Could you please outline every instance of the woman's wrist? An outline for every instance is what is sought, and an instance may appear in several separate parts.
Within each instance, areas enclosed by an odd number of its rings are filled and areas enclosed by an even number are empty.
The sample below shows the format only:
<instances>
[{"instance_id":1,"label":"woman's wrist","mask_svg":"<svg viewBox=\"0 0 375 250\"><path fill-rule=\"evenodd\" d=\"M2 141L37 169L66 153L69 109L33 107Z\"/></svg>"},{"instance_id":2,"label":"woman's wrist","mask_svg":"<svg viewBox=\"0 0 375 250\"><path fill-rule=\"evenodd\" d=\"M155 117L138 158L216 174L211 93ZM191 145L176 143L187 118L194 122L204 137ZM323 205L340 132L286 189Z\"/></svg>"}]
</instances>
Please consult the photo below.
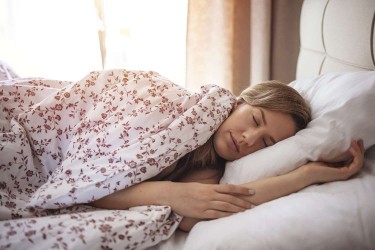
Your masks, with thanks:
<instances>
[{"instance_id":1,"label":"woman's wrist","mask_svg":"<svg viewBox=\"0 0 375 250\"><path fill-rule=\"evenodd\" d=\"M176 185L177 183L170 181L162 181L161 184L161 189L156 192L158 192L160 196L160 200L158 201L159 205L163 205L172 207L173 203L173 193L176 189L177 188Z\"/></svg>"},{"instance_id":2,"label":"woman's wrist","mask_svg":"<svg viewBox=\"0 0 375 250\"><path fill-rule=\"evenodd\" d=\"M296 173L298 177L297 178L301 180L301 185L303 186L302 188L306 187L310 185L318 183L319 181L313 172L307 165L304 165L295 170L295 174Z\"/></svg>"}]
</instances>

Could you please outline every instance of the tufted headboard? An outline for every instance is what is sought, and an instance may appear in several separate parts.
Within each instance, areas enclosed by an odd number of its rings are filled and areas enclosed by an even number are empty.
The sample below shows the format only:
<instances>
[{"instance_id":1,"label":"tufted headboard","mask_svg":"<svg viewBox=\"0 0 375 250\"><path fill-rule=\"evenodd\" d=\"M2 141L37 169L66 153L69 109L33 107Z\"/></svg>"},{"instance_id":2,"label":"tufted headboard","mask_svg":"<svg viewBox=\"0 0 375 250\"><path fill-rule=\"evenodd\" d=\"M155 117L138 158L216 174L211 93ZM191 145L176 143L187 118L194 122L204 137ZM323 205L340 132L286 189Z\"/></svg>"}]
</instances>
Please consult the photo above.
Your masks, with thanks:
<instances>
[{"instance_id":1,"label":"tufted headboard","mask_svg":"<svg viewBox=\"0 0 375 250\"><path fill-rule=\"evenodd\" d=\"M375 70L375 55L374 57L375 43L374 25L375 19L375 0L305 0L302 7L300 27L300 49L297 66L296 78L298 79L336 71L352 71Z\"/></svg>"}]
</instances>

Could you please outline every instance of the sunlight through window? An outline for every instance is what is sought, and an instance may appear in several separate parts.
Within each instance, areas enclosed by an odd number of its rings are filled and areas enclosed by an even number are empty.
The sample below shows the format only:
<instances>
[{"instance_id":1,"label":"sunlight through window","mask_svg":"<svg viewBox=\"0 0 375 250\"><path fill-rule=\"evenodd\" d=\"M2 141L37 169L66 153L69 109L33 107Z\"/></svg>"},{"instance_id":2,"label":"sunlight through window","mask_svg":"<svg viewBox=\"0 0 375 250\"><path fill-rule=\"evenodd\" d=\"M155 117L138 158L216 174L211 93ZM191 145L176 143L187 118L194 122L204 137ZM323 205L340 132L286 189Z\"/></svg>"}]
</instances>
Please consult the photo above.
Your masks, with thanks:
<instances>
[{"instance_id":1,"label":"sunlight through window","mask_svg":"<svg viewBox=\"0 0 375 250\"><path fill-rule=\"evenodd\" d=\"M106 36L106 50L105 67L110 68L123 67L131 69L150 70L154 70L180 84L184 85L185 81L186 22L187 16L187 1L163 0L159 1L145 0L111 0L107 1L103 1L104 25Z\"/></svg>"},{"instance_id":2,"label":"sunlight through window","mask_svg":"<svg viewBox=\"0 0 375 250\"><path fill-rule=\"evenodd\" d=\"M125 68L131 70L155 70L178 84L185 85L185 57L186 49L187 1L163 0L156 1L152 0L79 0L0 0L0 59L11 65L17 73L24 77L40 77L65 80L78 80L92 70L119 68ZM100 33L105 35L100 40Z\"/></svg>"}]
</instances>

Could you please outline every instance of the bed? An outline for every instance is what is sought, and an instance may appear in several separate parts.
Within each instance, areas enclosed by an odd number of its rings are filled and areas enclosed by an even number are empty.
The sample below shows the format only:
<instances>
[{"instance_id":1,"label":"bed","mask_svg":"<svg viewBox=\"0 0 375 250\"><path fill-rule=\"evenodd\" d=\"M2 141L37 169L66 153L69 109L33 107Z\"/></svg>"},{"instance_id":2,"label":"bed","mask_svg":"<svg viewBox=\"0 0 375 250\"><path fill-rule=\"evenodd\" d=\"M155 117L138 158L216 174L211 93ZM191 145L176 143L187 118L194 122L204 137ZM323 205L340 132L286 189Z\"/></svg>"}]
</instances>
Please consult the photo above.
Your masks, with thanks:
<instances>
[{"instance_id":1,"label":"bed","mask_svg":"<svg viewBox=\"0 0 375 250\"><path fill-rule=\"evenodd\" d=\"M180 95L175 95L178 86L154 72L131 72L120 70L91 73L76 83L36 79L19 79L6 65L0 68L1 77L11 79L4 82L0 93L2 111L0 118L1 135L0 188L0 249L39 249L43 248L86 249L319 249L373 249L375 245L375 112L374 12L375 2L371 0L350 1L330 0L304 0L301 16L301 45L297 68L296 80L290 84L304 95L312 104L313 120L306 129L294 136L271 147L227 164L221 183L240 183L285 173L310 160L335 160L346 151L351 139L364 139L366 150L364 166L360 173L348 181L311 186L298 192L226 218L198 223L189 234L176 229L181 217L165 206L140 206L126 211L97 209L83 204L116 190L149 178L210 137L230 109L234 100L232 95L219 87L205 86L199 94L179 90ZM146 116L133 125L121 117L115 103L124 96L132 96L135 90L139 96L152 95L151 99L129 99L129 117L142 113ZM163 117L163 124L148 124L155 112ZM90 167L90 175L75 166L83 163ZM120 154L134 155L134 159L124 162ZM89 140L91 132L98 136L95 141ZM119 167L122 163L129 167L125 172ZM100 112L101 119L95 121L95 112ZM44 165L59 166L53 169L44 169ZM118 82L127 83L124 89ZM114 144L120 137L121 145ZM108 149L109 143L117 150ZM16 101L8 102L10 95ZM134 131L123 127L136 127ZM36 114L35 121L29 117ZM94 153L101 157L93 159ZM68 126L73 123L77 125L73 128ZM37 104L43 103L43 110ZM16 120L14 114L21 114ZM167 138L168 146L163 143ZM31 153L30 144L35 154Z\"/></svg>"}]
</instances>

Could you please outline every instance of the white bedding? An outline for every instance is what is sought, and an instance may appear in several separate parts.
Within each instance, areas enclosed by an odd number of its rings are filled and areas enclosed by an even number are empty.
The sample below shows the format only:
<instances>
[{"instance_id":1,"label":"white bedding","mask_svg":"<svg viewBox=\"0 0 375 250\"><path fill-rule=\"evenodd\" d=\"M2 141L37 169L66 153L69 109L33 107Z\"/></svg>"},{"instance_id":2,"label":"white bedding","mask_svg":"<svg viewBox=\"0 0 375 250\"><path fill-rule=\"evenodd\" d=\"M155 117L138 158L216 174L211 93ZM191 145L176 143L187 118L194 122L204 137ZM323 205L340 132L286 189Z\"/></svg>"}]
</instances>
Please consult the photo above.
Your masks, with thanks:
<instances>
[{"instance_id":1,"label":"white bedding","mask_svg":"<svg viewBox=\"0 0 375 250\"><path fill-rule=\"evenodd\" d=\"M349 180L310 186L296 193L267 203L250 210L222 219L198 223L189 234L180 232L166 242L161 243L154 249L211 249L279 249L292 250L306 249L317 250L345 249L371 250L375 249L375 108L375 71L361 71L359 72L337 72L295 81L291 85L306 96L312 106L313 121L303 130L296 135L268 148L227 164L225 172L221 182L240 183L285 173L310 160L323 160L332 161L340 157L348 147L351 139L363 139L367 149L364 166L360 173Z\"/></svg>"},{"instance_id":2,"label":"white bedding","mask_svg":"<svg viewBox=\"0 0 375 250\"><path fill-rule=\"evenodd\" d=\"M179 249L299 249L321 249L375 249L375 165L375 142L375 72L362 72L332 73L293 82L291 86L303 94L312 106L312 120L306 129L302 130L292 137L278 143L271 147L259 151L232 162L228 162L221 183L229 183L238 184L287 173L306 162L319 160L330 161L341 157L349 147L351 139L363 139L367 151L365 165L361 172L350 180L311 186L297 193L267 203L245 212L223 219L200 223L195 226L183 242L184 234L174 238L175 247ZM172 242L164 244L160 249L168 248Z\"/></svg>"},{"instance_id":3,"label":"white bedding","mask_svg":"<svg viewBox=\"0 0 375 250\"><path fill-rule=\"evenodd\" d=\"M346 250L362 250L366 249L371 250L375 248L375 146L367 150L363 170L351 180L311 186L291 195L264 204L245 212L221 219L198 223L189 234L178 231L167 241L162 242L152 249L164 250L175 249L193 250L202 249L247 249L273 249L298 250L302 249L327 250L335 249Z\"/></svg>"},{"instance_id":4,"label":"white bedding","mask_svg":"<svg viewBox=\"0 0 375 250\"><path fill-rule=\"evenodd\" d=\"M374 249L375 243L375 198L375 147L372 147L366 155L365 167L359 175L349 181L331 183L311 186L295 194L290 195L259 206L249 211L220 220L202 223L193 229L184 245L184 249L298 249Z\"/></svg>"}]
</instances>

